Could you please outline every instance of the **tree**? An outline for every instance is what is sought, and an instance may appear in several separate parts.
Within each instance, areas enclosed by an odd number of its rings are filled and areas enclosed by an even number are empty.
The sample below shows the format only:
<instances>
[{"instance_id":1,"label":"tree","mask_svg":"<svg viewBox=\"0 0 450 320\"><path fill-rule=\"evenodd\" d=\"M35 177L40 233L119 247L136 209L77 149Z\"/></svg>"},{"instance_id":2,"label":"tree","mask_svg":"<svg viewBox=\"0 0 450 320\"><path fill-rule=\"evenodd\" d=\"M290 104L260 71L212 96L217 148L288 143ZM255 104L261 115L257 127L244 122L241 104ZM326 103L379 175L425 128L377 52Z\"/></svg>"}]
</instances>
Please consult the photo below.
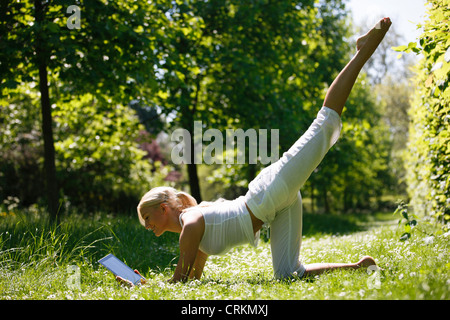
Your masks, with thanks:
<instances>
[{"instance_id":1,"label":"tree","mask_svg":"<svg viewBox=\"0 0 450 320\"><path fill-rule=\"evenodd\" d=\"M375 86L375 91L378 98L378 107L381 111L382 116L381 121L384 121L389 131L388 145L390 150L388 159L389 163L389 169L391 178L386 186L386 191L390 190L390 194L406 198L407 197L406 186L406 173L404 159L406 151L407 153L408 132L410 121L409 111L413 100L414 92L414 87L412 83L412 78L405 78L404 81L399 81L394 77L390 75L385 77L381 83Z\"/></svg>"},{"instance_id":2,"label":"tree","mask_svg":"<svg viewBox=\"0 0 450 320\"><path fill-rule=\"evenodd\" d=\"M80 29L69 29L66 23L66 8L74 2L68 0L21 2L9 0L1 2L0 11L1 21L0 62L1 84L2 88L14 88L23 83L30 82L39 83L42 118L42 127L44 146L47 203L51 219L56 220L59 203L59 194L56 178L55 155L53 136L52 104L67 102L75 96L90 92L98 98L110 103L115 102L127 104L132 98L145 99L149 88L154 87L153 48L151 40L153 36L152 29L160 27L160 18L156 6L145 1L134 2L122 1L111 2L95 0L84 3L76 2L80 7L82 20Z\"/></svg>"}]
</instances>

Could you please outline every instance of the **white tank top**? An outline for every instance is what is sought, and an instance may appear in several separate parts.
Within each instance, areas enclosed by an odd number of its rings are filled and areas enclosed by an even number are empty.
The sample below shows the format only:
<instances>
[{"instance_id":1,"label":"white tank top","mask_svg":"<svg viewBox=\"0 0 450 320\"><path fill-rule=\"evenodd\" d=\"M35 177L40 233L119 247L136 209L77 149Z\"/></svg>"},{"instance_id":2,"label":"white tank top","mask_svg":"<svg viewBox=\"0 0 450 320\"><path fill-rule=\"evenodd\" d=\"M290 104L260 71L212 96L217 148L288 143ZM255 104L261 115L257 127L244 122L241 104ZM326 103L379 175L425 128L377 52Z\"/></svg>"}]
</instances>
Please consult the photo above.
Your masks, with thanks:
<instances>
[{"instance_id":1,"label":"white tank top","mask_svg":"<svg viewBox=\"0 0 450 320\"><path fill-rule=\"evenodd\" d=\"M196 206L190 210L200 210L204 218L205 224L205 230L199 247L201 251L209 255L220 255L225 253L235 246L248 243L256 247L259 239L259 231L254 235L253 228L250 215L245 204L245 199L243 196L231 201L215 202L206 207ZM185 212L180 215L180 224L183 225L181 218Z\"/></svg>"}]
</instances>

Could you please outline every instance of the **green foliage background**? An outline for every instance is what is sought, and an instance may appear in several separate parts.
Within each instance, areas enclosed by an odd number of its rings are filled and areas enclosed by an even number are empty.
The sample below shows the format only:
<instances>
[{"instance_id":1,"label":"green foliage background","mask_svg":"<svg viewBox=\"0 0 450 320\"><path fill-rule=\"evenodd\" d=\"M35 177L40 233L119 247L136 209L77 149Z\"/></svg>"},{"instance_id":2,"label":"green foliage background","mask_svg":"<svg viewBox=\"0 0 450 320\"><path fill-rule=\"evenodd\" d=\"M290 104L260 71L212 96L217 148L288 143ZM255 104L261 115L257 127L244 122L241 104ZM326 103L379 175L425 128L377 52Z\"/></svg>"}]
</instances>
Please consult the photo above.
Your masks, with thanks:
<instances>
[{"instance_id":1,"label":"green foliage background","mask_svg":"<svg viewBox=\"0 0 450 320\"><path fill-rule=\"evenodd\" d=\"M234 0L220 1L75 1L81 8L81 29L67 29L65 8L74 1L63 0L45 3L45 19L37 25L32 2L3 1L0 8L0 74L1 98L0 129L1 135L0 198L17 197L23 206L39 203L45 206L44 149L41 125L39 81L34 52L39 37L47 68L53 125L56 171L61 208L73 206L86 210L133 211L141 195L151 187L168 184L190 192L200 185L203 200L213 200L218 197L232 198L243 194L248 184L261 169L261 165L223 165L176 167L170 163L170 142L155 139L158 133L169 135L175 127L190 129L195 120L215 129L280 129L280 153L287 149L308 127L319 109L328 86L354 53L349 42L354 29L344 0L266 1L243 2ZM356 84L344 111L342 136L302 190L310 211L341 212L380 209L386 196L404 197L398 176L398 164L393 165L391 156L396 148L381 106L386 103L373 89L367 76L363 73ZM448 38L444 21L448 16L447 2L436 2L433 19L421 39L426 71L419 82L425 84L411 113L412 119L408 181L412 202L444 217L449 196L448 153ZM167 179L175 170L182 174L181 179ZM146 143L156 145L156 152L144 147Z\"/></svg>"},{"instance_id":2,"label":"green foliage background","mask_svg":"<svg viewBox=\"0 0 450 320\"><path fill-rule=\"evenodd\" d=\"M450 218L450 90L449 86L450 66L450 0L433 0L428 2L428 11L427 18L422 26L424 31L419 39L419 43L411 43L407 46L397 48L397 50L422 54L423 58L417 68L417 89L410 113L411 121L409 134L408 151L406 159L408 190L412 204L417 214L424 214L433 216L446 223Z\"/></svg>"}]
</instances>

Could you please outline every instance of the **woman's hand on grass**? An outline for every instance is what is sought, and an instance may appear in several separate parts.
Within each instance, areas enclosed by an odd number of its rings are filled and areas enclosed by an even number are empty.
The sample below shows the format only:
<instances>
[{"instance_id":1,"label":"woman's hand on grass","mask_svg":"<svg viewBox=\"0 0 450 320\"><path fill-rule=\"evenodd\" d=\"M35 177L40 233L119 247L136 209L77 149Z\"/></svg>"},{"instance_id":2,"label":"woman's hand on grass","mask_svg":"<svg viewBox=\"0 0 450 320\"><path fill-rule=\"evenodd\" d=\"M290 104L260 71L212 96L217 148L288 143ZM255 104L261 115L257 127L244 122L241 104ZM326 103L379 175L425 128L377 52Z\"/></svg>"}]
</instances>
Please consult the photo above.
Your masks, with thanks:
<instances>
[{"instance_id":1,"label":"woman's hand on grass","mask_svg":"<svg viewBox=\"0 0 450 320\"><path fill-rule=\"evenodd\" d=\"M124 285L128 287L132 287L135 285L132 282L119 276L116 276L116 280L120 285ZM146 281L144 277L140 274L138 270L135 269L134 272L142 277L140 280L141 284L142 285L146 283Z\"/></svg>"}]
</instances>

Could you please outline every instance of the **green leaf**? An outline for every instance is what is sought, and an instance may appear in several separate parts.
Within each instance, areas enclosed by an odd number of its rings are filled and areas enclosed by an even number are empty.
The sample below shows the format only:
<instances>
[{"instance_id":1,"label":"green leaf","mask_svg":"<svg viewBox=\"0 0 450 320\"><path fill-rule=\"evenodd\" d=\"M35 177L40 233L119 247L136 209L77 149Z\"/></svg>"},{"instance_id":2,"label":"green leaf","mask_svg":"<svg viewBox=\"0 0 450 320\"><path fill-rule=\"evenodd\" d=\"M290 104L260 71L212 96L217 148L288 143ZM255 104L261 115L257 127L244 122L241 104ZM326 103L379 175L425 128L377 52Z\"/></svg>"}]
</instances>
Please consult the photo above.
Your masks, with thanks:
<instances>
[{"instance_id":1,"label":"green leaf","mask_svg":"<svg viewBox=\"0 0 450 320\"><path fill-rule=\"evenodd\" d=\"M13 89L17 88L20 83L14 80L10 79L5 82L5 87L9 89Z\"/></svg>"},{"instance_id":2,"label":"green leaf","mask_svg":"<svg viewBox=\"0 0 450 320\"><path fill-rule=\"evenodd\" d=\"M392 50L400 52L403 52L409 47L405 45L400 45L402 46L392 47L391 48Z\"/></svg>"},{"instance_id":3,"label":"green leaf","mask_svg":"<svg viewBox=\"0 0 450 320\"><path fill-rule=\"evenodd\" d=\"M60 31L60 27L56 23L52 22L48 24L47 23L47 28L50 32L55 33L59 32Z\"/></svg>"},{"instance_id":4,"label":"green leaf","mask_svg":"<svg viewBox=\"0 0 450 320\"><path fill-rule=\"evenodd\" d=\"M407 45L404 45L395 47L391 47L392 50L400 52L404 52L408 53L413 52L417 54L419 54L421 50L418 48L417 47L417 43L415 42L411 42Z\"/></svg>"},{"instance_id":5,"label":"green leaf","mask_svg":"<svg viewBox=\"0 0 450 320\"><path fill-rule=\"evenodd\" d=\"M409 224L410 223L406 223L404 226L404 229L405 233L409 233L408 234L410 233L412 228L411 227Z\"/></svg>"},{"instance_id":6,"label":"green leaf","mask_svg":"<svg viewBox=\"0 0 450 320\"><path fill-rule=\"evenodd\" d=\"M400 238L401 241L405 241L409 239L411 236L411 234L409 233L403 233L401 237Z\"/></svg>"},{"instance_id":7,"label":"green leaf","mask_svg":"<svg viewBox=\"0 0 450 320\"><path fill-rule=\"evenodd\" d=\"M408 215L407 210L402 210L401 213L403 217L407 220L409 220L409 219Z\"/></svg>"}]
</instances>

